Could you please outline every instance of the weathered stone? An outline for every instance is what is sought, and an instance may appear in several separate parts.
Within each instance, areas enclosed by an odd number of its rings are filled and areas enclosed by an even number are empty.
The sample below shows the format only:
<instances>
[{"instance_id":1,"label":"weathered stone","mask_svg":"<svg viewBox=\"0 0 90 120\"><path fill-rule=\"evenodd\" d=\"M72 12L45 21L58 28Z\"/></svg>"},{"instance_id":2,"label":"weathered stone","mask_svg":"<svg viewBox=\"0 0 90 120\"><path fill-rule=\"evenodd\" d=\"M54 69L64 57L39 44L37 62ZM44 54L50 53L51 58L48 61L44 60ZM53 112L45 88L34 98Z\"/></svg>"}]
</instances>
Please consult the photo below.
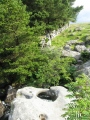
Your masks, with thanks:
<instances>
[{"instance_id":1,"label":"weathered stone","mask_svg":"<svg viewBox=\"0 0 90 120\"><path fill-rule=\"evenodd\" d=\"M79 40L71 40L67 42L68 45L72 45L80 42L77 41Z\"/></svg>"},{"instance_id":2,"label":"weathered stone","mask_svg":"<svg viewBox=\"0 0 90 120\"><path fill-rule=\"evenodd\" d=\"M68 57L72 57L78 60L79 58L80 60L81 54L79 52L68 50L63 50L62 52L62 56Z\"/></svg>"},{"instance_id":3,"label":"weathered stone","mask_svg":"<svg viewBox=\"0 0 90 120\"><path fill-rule=\"evenodd\" d=\"M69 24L66 24L66 25L62 27L57 29L58 30L54 30L50 32L50 30L47 34L46 32L46 38L49 40L51 40L58 35L69 27Z\"/></svg>"},{"instance_id":4,"label":"weathered stone","mask_svg":"<svg viewBox=\"0 0 90 120\"><path fill-rule=\"evenodd\" d=\"M77 60L77 64L81 65L82 63L83 65L83 61L81 60Z\"/></svg>"},{"instance_id":5,"label":"weathered stone","mask_svg":"<svg viewBox=\"0 0 90 120\"><path fill-rule=\"evenodd\" d=\"M70 45L67 45L65 46L64 47L65 50L70 50L70 48L71 50Z\"/></svg>"},{"instance_id":6,"label":"weathered stone","mask_svg":"<svg viewBox=\"0 0 90 120\"><path fill-rule=\"evenodd\" d=\"M76 31L81 31L83 29L81 27L77 27L73 30Z\"/></svg>"},{"instance_id":7,"label":"weathered stone","mask_svg":"<svg viewBox=\"0 0 90 120\"><path fill-rule=\"evenodd\" d=\"M40 43L40 45L43 49L46 45L46 43L45 38L43 38Z\"/></svg>"},{"instance_id":8,"label":"weathered stone","mask_svg":"<svg viewBox=\"0 0 90 120\"><path fill-rule=\"evenodd\" d=\"M90 48L87 48L86 51L90 53Z\"/></svg>"},{"instance_id":9,"label":"weathered stone","mask_svg":"<svg viewBox=\"0 0 90 120\"><path fill-rule=\"evenodd\" d=\"M83 45L76 45L75 48L76 51L81 52L86 50L87 48Z\"/></svg>"},{"instance_id":10,"label":"weathered stone","mask_svg":"<svg viewBox=\"0 0 90 120\"><path fill-rule=\"evenodd\" d=\"M52 46L51 45L51 40L47 40L49 41L46 43L47 48L48 47Z\"/></svg>"},{"instance_id":11,"label":"weathered stone","mask_svg":"<svg viewBox=\"0 0 90 120\"><path fill-rule=\"evenodd\" d=\"M51 38L50 33L47 33L46 36L46 37L49 41Z\"/></svg>"},{"instance_id":12,"label":"weathered stone","mask_svg":"<svg viewBox=\"0 0 90 120\"><path fill-rule=\"evenodd\" d=\"M90 79L90 60L86 62L82 65L79 65L77 72L79 73L83 73L86 74Z\"/></svg>"},{"instance_id":13,"label":"weathered stone","mask_svg":"<svg viewBox=\"0 0 90 120\"><path fill-rule=\"evenodd\" d=\"M2 102L0 100L0 117L2 117L4 113L5 109L5 108Z\"/></svg>"},{"instance_id":14,"label":"weathered stone","mask_svg":"<svg viewBox=\"0 0 90 120\"><path fill-rule=\"evenodd\" d=\"M40 45L42 48L46 47L50 47L51 45L51 39L48 39L47 43L45 39L45 38L41 40Z\"/></svg>"},{"instance_id":15,"label":"weathered stone","mask_svg":"<svg viewBox=\"0 0 90 120\"><path fill-rule=\"evenodd\" d=\"M87 35L86 37L86 41L90 41L90 35Z\"/></svg>"},{"instance_id":16,"label":"weathered stone","mask_svg":"<svg viewBox=\"0 0 90 120\"><path fill-rule=\"evenodd\" d=\"M75 44L79 45L85 45L85 43L83 42L79 42Z\"/></svg>"},{"instance_id":17,"label":"weathered stone","mask_svg":"<svg viewBox=\"0 0 90 120\"><path fill-rule=\"evenodd\" d=\"M6 103L11 104L12 100L16 97L16 89L15 89L11 86L9 86L7 93L7 98L6 96L5 103L8 104Z\"/></svg>"},{"instance_id":18,"label":"weathered stone","mask_svg":"<svg viewBox=\"0 0 90 120\"><path fill-rule=\"evenodd\" d=\"M87 37L86 35L85 44L89 44L90 46L90 35L88 35Z\"/></svg>"},{"instance_id":19,"label":"weathered stone","mask_svg":"<svg viewBox=\"0 0 90 120\"><path fill-rule=\"evenodd\" d=\"M30 87L26 87L18 90L17 92L17 96L12 103L11 110L9 117L9 120L64 120L66 119L61 116L65 111L62 109L66 107L66 103L67 105L70 101L70 99L65 96L69 94L69 93L67 89L61 86L57 86L53 87L49 88L51 89L46 89Z\"/></svg>"}]
</instances>

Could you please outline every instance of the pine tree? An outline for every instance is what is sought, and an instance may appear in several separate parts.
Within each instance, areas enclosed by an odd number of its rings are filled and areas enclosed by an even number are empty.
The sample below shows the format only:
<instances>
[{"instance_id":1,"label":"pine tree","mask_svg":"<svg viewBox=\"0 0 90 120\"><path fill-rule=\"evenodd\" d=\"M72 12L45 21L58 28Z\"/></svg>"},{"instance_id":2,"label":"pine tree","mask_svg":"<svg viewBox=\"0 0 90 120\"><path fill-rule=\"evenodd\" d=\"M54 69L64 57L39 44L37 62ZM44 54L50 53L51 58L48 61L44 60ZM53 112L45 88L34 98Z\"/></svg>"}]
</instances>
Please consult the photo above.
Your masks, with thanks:
<instances>
[{"instance_id":1,"label":"pine tree","mask_svg":"<svg viewBox=\"0 0 90 120\"><path fill-rule=\"evenodd\" d=\"M39 30L43 31L41 30L46 31L50 31L54 29L58 29L56 28L61 27L71 21L74 21L76 19L77 15L80 11L82 8L82 6L74 8L73 6L72 8L72 6L75 1L76 0L35 0L31 1L27 0L22 0L24 4L28 5L27 6L27 10L31 12L32 12L32 14L30 19L31 21L30 20L30 25L31 27L35 26L33 27L38 27L39 29Z\"/></svg>"},{"instance_id":2,"label":"pine tree","mask_svg":"<svg viewBox=\"0 0 90 120\"><path fill-rule=\"evenodd\" d=\"M28 56L26 57L26 54L30 54L31 49L32 40L32 32L30 31L30 27L28 26L29 22L30 15L27 11L26 13L26 6L24 5L23 4L21 0L0 0L0 72L0 77L2 81L9 81L11 84L13 81L20 80L25 80L25 74L28 74L27 69L28 64L27 63L26 59L28 58Z\"/></svg>"}]
</instances>

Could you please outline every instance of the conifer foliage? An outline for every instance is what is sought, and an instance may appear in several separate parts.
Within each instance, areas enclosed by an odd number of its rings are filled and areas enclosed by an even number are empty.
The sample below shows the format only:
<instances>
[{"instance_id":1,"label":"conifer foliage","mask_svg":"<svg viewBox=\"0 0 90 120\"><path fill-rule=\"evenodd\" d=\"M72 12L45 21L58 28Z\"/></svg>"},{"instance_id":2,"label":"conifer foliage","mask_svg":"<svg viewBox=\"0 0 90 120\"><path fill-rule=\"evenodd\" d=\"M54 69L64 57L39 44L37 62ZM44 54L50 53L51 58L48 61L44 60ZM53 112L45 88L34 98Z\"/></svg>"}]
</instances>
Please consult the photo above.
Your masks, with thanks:
<instances>
[{"instance_id":1,"label":"conifer foliage","mask_svg":"<svg viewBox=\"0 0 90 120\"><path fill-rule=\"evenodd\" d=\"M26 7L27 6L23 5L22 1L18 0L0 0L0 72L0 79L3 81L8 81L9 79L9 82L15 81L15 80L19 79L20 73L22 78L22 74L25 74L24 63L25 65L25 58L26 60L25 54L28 50L30 48L30 44L31 34L29 26L28 26L30 14L27 12L26 11ZM26 47L26 42L29 45L27 46ZM18 79L17 77L18 75Z\"/></svg>"},{"instance_id":2,"label":"conifer foliage","mask_svg":"<svg viewBox=\"0 0 90 120\"><path fill-rule=\"evenodd\" d=\"M22 0L23 2L23 3L27 5L27 10L31 12L32 12L32 14L30 20L30 24L31 28L33 26L37 27L42 30L43 28L45 31L49 31L53 29L58 29L56 28L61 27L66 24L70 22L71 21L75 21L76 18L78 14L82 8L82 6L76 7L71 6L74 4L75 0Z\"/></svg>"},{"instance_id":3,"label":"conifer foliage","mask_svg":"<svg viewBox=\"0 0 90 120\"><path fill-rule=\"evenodd\" d=\"M63 84L64 83L69 80L70 80L71 73L69 73L70 69L65 69L69 67L70 67L71 62L70 58L67 62L62 62L65 60L60 60L60 55L58 56L57 54L47 50L43 52L39 47L38 45L38 41L40 41L37 36L39 35L36 33L43 33L52 29L60 27L67 23L73 18L74 18L73 13L75 13L75 15L80 11L82 7L74 8L70 7L75 0L66 1L62 0L0 0L0 72L0 82L6 82L6 81L10 83L17 82L18 84L22 84L24 83L41 87L43 83L56 85L59 84L59 80L63 80ZM60 65L63 63L63 66Z\"/></svg>"}]
</instances>

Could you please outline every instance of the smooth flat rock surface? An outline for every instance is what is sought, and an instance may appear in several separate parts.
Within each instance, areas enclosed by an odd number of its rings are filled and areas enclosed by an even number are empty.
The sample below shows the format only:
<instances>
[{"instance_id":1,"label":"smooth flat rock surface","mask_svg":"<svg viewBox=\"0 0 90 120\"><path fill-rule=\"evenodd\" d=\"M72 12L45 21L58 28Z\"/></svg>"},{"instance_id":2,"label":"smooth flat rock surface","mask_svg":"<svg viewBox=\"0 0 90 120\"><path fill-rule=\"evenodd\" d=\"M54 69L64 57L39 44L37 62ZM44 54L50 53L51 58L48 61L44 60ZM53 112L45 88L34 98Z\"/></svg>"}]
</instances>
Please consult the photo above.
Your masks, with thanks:
<instances>
[{"instance_id":1,"label":"smooth flat rock surface","mask_svg":"<svg viewBox=\"0 0 90 120\"><path fill-rule=\"evenodd\" d=\"M49 89L38 88L30 87L26 87L18 90L17 92L17 96L12 103L11 107L11 111L9 116L9 120L64 120L66 119L60 116L66 111L63 111L63 108L65 108L67 103L71 102L70 101L70 99L65 96L69 94L67 90L67 89L61 86L54 86L56 87L52 87Z\"/></svg>"}]
</instances>

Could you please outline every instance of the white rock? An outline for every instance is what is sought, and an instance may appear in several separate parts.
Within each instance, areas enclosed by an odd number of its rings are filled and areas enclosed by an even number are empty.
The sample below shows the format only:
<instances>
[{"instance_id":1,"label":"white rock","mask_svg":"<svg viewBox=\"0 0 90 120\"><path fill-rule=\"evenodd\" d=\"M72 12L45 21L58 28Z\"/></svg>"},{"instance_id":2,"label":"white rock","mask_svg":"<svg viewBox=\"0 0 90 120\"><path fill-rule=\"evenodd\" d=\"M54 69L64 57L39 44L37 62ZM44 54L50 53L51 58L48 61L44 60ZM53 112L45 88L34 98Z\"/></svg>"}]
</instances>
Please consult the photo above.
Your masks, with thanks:
<instances>
[{"instance_id":1,"label":"white rock","mask_svg":"<svg viewBox=\"0 0 90 120\"><path fill-rule=\"evenodd\" d=\"M62 109L66 107L66 103L67 105L70 101L70 99L65 96L69 94L69 93L66 88L65 88L61 86L56 86L54 87L49 88L51 89L46 89L30 87L26 87L18 90L17 92L17 96L12 103L11 107L11 111L9 116L9 120L42 120L41 117L45 117L45 120L64 120L66 119L60 116L65 112L65 111ZM46 94L47 96L45 97L49 98L48 97L52 100L48 100L40 98L41 93L44 98Z\"/></svg>"}]
</instances>

